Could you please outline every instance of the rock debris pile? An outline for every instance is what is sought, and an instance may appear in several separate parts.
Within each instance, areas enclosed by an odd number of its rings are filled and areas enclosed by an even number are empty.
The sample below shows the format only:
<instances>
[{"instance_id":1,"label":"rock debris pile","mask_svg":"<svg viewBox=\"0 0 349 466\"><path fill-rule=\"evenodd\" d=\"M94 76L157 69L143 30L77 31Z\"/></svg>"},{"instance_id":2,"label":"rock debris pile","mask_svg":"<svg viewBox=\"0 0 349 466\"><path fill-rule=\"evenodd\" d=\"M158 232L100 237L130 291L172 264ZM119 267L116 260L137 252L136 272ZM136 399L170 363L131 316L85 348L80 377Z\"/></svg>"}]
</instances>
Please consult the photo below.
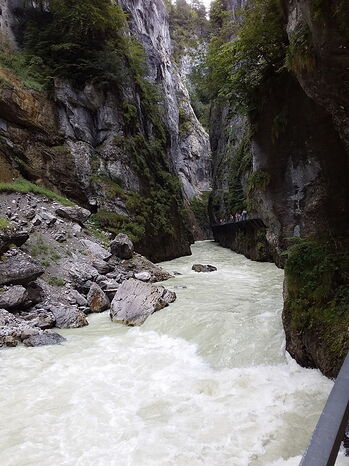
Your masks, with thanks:
<instances>
[{"instance_id":1,"label":"rock debris pile","mask_svg":"<svg viewBox=\"0 0 349 466\"><path fill-rule=\"evenodd\" d=\"M113 321L129 325L141 325L149 315L163 308L176 299L176 294L152 283L167 280L171 275L134 251L133 243L127 235L121 233L111 240L104 232L96 231L94 224L89 221L90 211L77 206L66 207L34 194L0 194L0 217L5 225L0 230L0 347L13 347L22 343L27 346L36 346L62 343L65 339L50 328L76 328L88 325L88 314L109 311Z\"/></svg>"}]
</instances>

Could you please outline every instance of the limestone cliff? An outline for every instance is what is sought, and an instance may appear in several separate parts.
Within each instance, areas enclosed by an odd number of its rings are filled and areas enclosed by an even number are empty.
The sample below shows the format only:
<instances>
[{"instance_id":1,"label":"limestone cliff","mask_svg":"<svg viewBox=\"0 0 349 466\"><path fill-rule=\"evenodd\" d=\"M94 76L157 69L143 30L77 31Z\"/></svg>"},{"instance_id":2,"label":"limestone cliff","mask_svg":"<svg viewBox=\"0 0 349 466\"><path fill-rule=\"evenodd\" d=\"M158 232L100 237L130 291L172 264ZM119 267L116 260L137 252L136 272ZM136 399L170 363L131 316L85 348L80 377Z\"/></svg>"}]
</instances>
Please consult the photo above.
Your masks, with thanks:
<instances>
[{"instance_id":1,"label":"limestone cliff","mask_svg":"<svg viewBox=\"0 0 349 466\"><path fill-rule=\"evenodd\" d=\"M189 246L191 239L183 212L184 199L189 199L210 187L210 158L208 137L192 111L186 88L171 60L171 44L167 11L163 0L153 1L120 2L131 20L129 33L139 41L145 50L146 66L145 82L154 85L158 95L157 102L150 105L144 90L132 77L125 75L119 89L103 88L88 83L82 87L75 87L65 80L56 79L51 93L32 91L6 69L2 69L3 83L0 91L1 107L1 181L8 181L14 177L23 176L63 193L95 213L96 220L112 231L125 230L133 236L139 250L154 260L167 259L191 252ZM1 22L2 40L11 46L20 35L21 22L26 5L19 1L1 0ZM180 132L180 107L192 124L184 132ZM180 181L180 190L175 186L177 177ZM161 148L156 144L161 137Z\"/></svg>"},{"instance_id":2,"label":"limestone cliff","mask_svg":"<svg viewBox=\"0 0 349 466\"><path fill-rule=\"evenodd\" d=\"M335 376L348 349L349 304L346 297L348 288L347 238L349 233L348 136L348 37L342 24L349 11L342 1L335 7L328 1L319 2L284 0L283 5L283 25L285 38L286 66L267 76L256 91L257 106L245 116L238 112L232 102L217 101L212 112L211 137L214 170L213 193L211 200L211 216L213 220L229 215L232 209L246 208L260 218L266 226L265 238L272 258L278 265L283 266L287 256L283 254L290 246L290 238L295 237L306 242L291 248L286 268L284 321L288 351L301 363L307 366L318 367L328 376ZM232 249L245 253L241 244L231 241ZM236 3L229 4L235 13ZM255 255L259 247L255 240Z\"/></svg>"}]
</instances>

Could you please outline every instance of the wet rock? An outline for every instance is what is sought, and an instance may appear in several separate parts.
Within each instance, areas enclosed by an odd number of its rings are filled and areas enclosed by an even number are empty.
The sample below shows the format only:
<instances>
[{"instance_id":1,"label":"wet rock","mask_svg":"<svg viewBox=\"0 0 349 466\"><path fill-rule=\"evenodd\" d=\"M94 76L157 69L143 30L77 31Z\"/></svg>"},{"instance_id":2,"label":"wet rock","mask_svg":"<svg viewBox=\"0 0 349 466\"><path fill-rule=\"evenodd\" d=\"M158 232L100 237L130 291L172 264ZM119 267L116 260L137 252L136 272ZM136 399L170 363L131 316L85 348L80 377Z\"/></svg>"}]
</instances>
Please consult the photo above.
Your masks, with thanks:
<instances>
[{"instance_id":1,"label":"wet rock","mask_svg":"<svg viewBox=\"0 0 349 466\"><path fill-rule=\"evenodd\" d=\"M13 227L10 227L0 230L0 255L6 252L10 245L15 245L18 247L22 246L28 239L29 235L27 231L22 231L17 229Z\"/></svg>"},{"instance_id":2,"label":"wet rock","mask_svg":"<svg viewBox=\"0 0 349 466\"><path fill-rule=\"evenodd\" d=\"M193 270L200 273L202 272L205 273L210 272L217 271L217 268L211 265L194 264L192 267L192 271Z\"/></svg>"},{"instance_id":3,"label":"wet rock","mask_svg":"<svg viewBox=\"0 0 349 466\"><path fill-rule=\"evenodd\" d=\"M134 251L134 247L132 242L128 236L125 234L121 233L116 236L116 237L110 244L111 253L115 256L122 259L130 259L132 256Z\"/></svg>"},{"instance_id":4,"label":"wet rock","mask_svg":"<svg viewBox=\"0 0 349 466\"><path fill-rule=\"evenodd\" d=\"M107 260L111 257L111 253L97 243L87 239L82 239L81 242L84 246L86 248L86 252L95 259L98 260Z\"/></svg>"},{"instance_id":5,"label":"wet rock","mask_svg":"<svg viewBox=\"0 0 349 466\"><path fill-rule=\"evenodd\" d=\"M17 345L22 342L28 346L35 346L52 344L56 344L64 341L64 338L59 335L52 332L45 331L38 327L32 322L26 321L12 314L5 310L0 309L0 347L12 347Z\"/></svg>"},{"instance_id":6,"label":"wet rock","mask_svg":"<svg viewBox=\"0 0 349 466\"><path fill-rule=\"evenodd\" d=\"M84 313L78 310L75 306L71 306L66 304L58 303L52 303L45 305L45 309L51 312L55 319L57 328L77 328L87 326L88 322Z\"/></svg>"},{"instance_id":7,"label":"wet rock","mask_svg":"<svg viewBox=\"0 0 349 466\"><path fill-rule=\"evenodd\" d=\"M22 341L25 346L32 347L50 345L56 345L61 344L67 340L62 336L57 333L48 331L45 331L41 333L30 336Z\"/></svg>"},{"instance_id":8,"label":"wet rock","mask_svg":"<svg viewBox=\"0 0 349 466\"><path fill-rule=\"evenodd\" d=\"M1 290L0 291L0 308L8 310L14 310L22 307L26 307L30 303L27 290L22 286L16 285L11 287L7 287Z\"/></svg>"},{"instance_id":9,"label":"wet rock","mask_svg":"<svg viewBox=\"0 0 349 466\"><path fill-rule=\"evenodd\" d=\"M90 217L91 213L89 210L82 208L78 206L67 207L65 206L61 206L55 210L55 213L63 218L65 218L82 225L86 222L89 217Z\"/></svg>"},{"instance_id":10,"label":"wet rock","mask_svg":"<svg viewBox=\"0 0 349 466\"><path fill-rule=\"evenodd\" d=\"M23 252L16 251L16 252L4 258L0 263L0 285L15 284L26 284L35 280L44 273L44 268L35 260L27 254Z\"/></svg>"},{"instance_id":11,"label":"wet rock","mask_svg":"<svg viewBox=\"0 0 349 466\"><path fill-rule=\"evenodd\" d=\"M43 330L48 329L55 327L56 320L53 314L49 311L42 309L31 309L31 310L20 313L19 317L24 320L29 322L33 325Z\"/></svg>"},{"instance_id":12,"label":"wet rock","mask_svg":"<svg viewBox=\"0 0 349 466\"><path fill-rule=\"evenodd\" d=\"M176 299L176 294L162 287L143 282L133 279L128 279L121 284L112 302L110 314L112 321L126 324L130 326L140 325L153 313L165 307Z\"/></svg>"},{"instance_id":13,"label":"wet rock","mask_svg":"<svg viewBox=\"0 0 349 466\"><path fill-rule=\"evenodd\" d=\"M87 301L90 308L92 312L97 313L102 312L110 308L110 303L109 299L102 289L101 290L100 286L95 283L93 283L91 287L87 296Z\"/></svg>"},{"instance_id":14,"label":"wet rock","mask_svg":"<svg viewBox=\"0 0 349 466\"><path fill-rule=\"evenodd\" d=\"M141 281L146 282L150 281L151 277L151 273L147 271L143 271L143 272L136 273L134 274L134 278Z\"/></svg>"}]
</instances>

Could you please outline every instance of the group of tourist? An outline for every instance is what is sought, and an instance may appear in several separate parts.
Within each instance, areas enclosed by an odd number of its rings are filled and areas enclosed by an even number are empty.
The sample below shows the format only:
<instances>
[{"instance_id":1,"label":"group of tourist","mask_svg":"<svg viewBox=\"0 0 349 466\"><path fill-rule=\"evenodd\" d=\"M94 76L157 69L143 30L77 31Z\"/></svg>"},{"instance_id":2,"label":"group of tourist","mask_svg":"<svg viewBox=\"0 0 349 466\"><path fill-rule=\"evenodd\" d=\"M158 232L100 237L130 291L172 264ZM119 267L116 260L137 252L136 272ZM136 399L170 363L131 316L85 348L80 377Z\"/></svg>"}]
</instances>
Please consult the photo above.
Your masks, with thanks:
<instances>
[{"instance_id":1,"label":"group of tourist","mask_svg":"<svg viewBox=\"0 0 349 466\"><path fill-rule=\"evenodd\" d=\"M247 218L248 214L246 210L244 210L240 213L231 213L227 219L221 218L219 221L220 225L221 224L229 222L237 222L247 220Z\"/></svg>"}]
</instances>

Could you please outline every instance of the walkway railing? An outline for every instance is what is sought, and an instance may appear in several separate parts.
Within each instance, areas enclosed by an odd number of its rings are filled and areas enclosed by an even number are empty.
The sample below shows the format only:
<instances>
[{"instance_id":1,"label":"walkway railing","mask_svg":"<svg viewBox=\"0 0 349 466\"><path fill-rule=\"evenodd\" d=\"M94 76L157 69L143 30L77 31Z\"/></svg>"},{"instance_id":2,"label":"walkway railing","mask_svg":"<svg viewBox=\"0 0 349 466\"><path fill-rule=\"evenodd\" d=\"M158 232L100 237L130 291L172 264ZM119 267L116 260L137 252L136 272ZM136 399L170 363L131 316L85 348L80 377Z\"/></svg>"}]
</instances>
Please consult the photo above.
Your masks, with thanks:
<instances>
[{"instance_id":1,"label":"walkway railing","mask_svg":"<svg viewBox=\"0 0 349 466\"><path fill-rule=\"evenodd\" d=\"M346 358L318 422L309 445L299 466L331 466L335 465L339 449L342 441L345 441L345 447L349 445L345 440L346 436L346 431L349 420L349 353Z\"/></svg>"},{"instance_id":2,"label":"walkway railing","mask_svg":"<svg viewBox=\"0 0 349 466\"><path fill-rule=\"evenodd\" d=\"M227 225L236 223L240 223L249 220L258 220L261 218L256 214L251 214L249 213L245 215L241 215L241 217L237 219L233 218L229 219L225 219L221 222L217 222L212 224L211 226L213 227Z\"/></svg>"}]
</instances>

